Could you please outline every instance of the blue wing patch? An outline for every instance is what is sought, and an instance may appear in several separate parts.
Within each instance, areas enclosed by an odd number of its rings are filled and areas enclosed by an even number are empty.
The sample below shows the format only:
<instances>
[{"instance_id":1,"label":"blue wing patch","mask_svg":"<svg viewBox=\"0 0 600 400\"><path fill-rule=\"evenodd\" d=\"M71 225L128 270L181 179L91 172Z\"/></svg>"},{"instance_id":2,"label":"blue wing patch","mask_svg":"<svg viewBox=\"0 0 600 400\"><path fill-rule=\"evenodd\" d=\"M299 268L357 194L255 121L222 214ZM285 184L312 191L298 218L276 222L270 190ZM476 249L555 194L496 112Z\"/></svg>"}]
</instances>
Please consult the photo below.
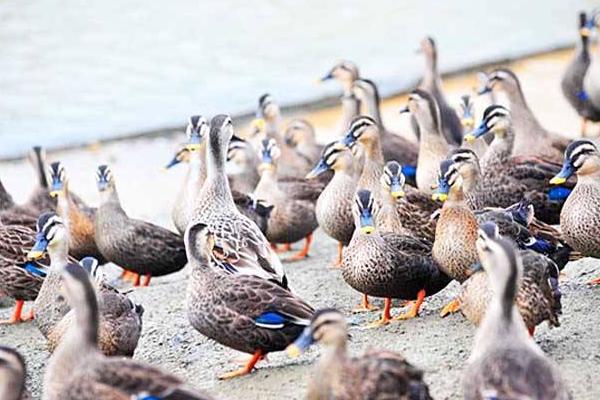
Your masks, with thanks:
<instances>
[{"instance_id":1,"label":"blue wing patch","mask_svg":"<svg viewBox=\"0 0 600 400\"><path fill-rule=\"evenodd\" d=\"M281 314L277 312L272 311L268 311L263 313L255 319L255 324L258 326L269 329L279 329L283 328L286 322L288 322L288 318Z\"/></svg>"},{"instance_id":2,"label":"blue wing patch","mask_svg":"<svg viewBox=\"0 0 600 400\"><path fill-rule=\"evenodd\" d=\"M47 276L47 272L35 265L34 263L29 262L27 263L26 263L24 267L26 271L34 275L39 277L44 278Z\"/></svg>"},{"instance_id":3,"label":"blue wing patch","mask_svg":"<svg viewBox=\"0 0 600 400\"><path fill-rule=\"evenodd\" d=\"M584 90L580 90L576 95L578 99L582 101L586 101L589 100L589 95Z\"/></svg>"},{"instance_id":4,"label":"blue wing patch","mask_svg":"<svg viewBox=\"0 0 600 400\"><path fill-rule=\"evenodd\" d=\"M413 178L413 180L416 176L416 166L410 165L402 165L402 172L406 178Z\"/></svg>"},{"instance_id":5,"label":"blue wing patch","mask_svg":"<svg viewBox=\"0 0 600 400\"><path fill-rule=\"evenodd\" d=\"M554 187L549 190L548 193L550 200L564 200L568 197L572 190L564 187L558 186L559 187Z\"/></svg>"}]
</instances>

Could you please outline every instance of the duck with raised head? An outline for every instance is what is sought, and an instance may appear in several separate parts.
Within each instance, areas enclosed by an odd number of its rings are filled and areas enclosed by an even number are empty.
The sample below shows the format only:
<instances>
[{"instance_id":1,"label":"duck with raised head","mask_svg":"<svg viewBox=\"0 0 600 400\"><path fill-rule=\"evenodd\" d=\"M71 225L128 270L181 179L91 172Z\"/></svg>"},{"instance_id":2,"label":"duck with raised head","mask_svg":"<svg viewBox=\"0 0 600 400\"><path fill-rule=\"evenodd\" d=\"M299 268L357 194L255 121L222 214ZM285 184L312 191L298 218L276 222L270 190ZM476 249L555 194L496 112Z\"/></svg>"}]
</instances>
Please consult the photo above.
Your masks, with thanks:
<instances>
[{"instance_id":1,"label":"duck with raised head","mask_svg":"<svg viewBox=\"0 0 600 400\"><path fill-rule=\"evenodd\" d=\"M343 247L348 245L354 232L354 218L352 214L353 197L356 191L357 179L354 169L354 157L349 148L336 141L325 146L321 158L316 164L312 171L307 175L307 179L313 179L331 169L334 174L331 180L319 196L316 205L316 217L319 225L327 235L338 241L338 250L337 257L332 263L332 268L340 268L342 261Z\"/></svg>"},{"instance_id":2,"label":"duck with raised head","mask_svg":"<svg viewBox=\"0 0 600 400\"><path fill-rule=\"evenodd\" d=\"M248 142L234 135L229 145L227 154L226 171L232 192L245 193L251 193L259 182L260 176L258 169L260 161L254 147Z\"/></svg>"},{"instance_id":3,"label":"duck with raised head","mask_svg":"<svg viewBox=\"0 0 600 400\"><path fill-rule=\"evenodd\" d=\"M57 204L56 211L68 228L69 232L69 251L72 256L78 259L88 256L96 258L102 264L107 263L96 244L94 221L96 212L95 208L83 207L73 200L69 187L68 175L64 166L61 162L52 162L49 167L50 187L50 196L57 198Z\"/></svg>"},{"instance_id":4,"label":"duck with raised head","mask_svg":"<svg viewBox=\"0 0 600 400\"><path fill-rule=\"evenodd\" d=\"M400 111L401 113L410 112L415 119L419 127L420 137L416 176L417 187L424 193L429 194L433 193L431 187L436 183L439 164L446 156L451 147L442 132L442 123L440 111L434 97L429 93L420 89L416 89L409 94L408 101L408 105Z\"/></svg>"},{"instance_id":5,"label":"duck with raised head","mask_svg":"<svg viewBox=\"0 0 600 400\"><path fill-rule=\"evenodd\" d=\"M28 254L28 258L35 260L43 256L47 252L50 258L50 266L34 305L35 313L35 322L41 332L48 340L48 347L51 352L55 350L64 337L66 332L74 322L74 318L67 303L60 296L62 288L62 270L70 265L87 268L94 274L99 262L92 258L84 258L81 265L74 262L68 257L68 231L61 219L54 213L43 213L38 220L38 231L34 245ZM141 306L133 304L128 298L103 282L99 282L99 291L98 295L100 306L99 349L106 355L117 355L132 356L141 334L141 316L144 310Z\"/></svg>"},{"instance_id":6,"label":"duck with raised head","mask_svg":"<svg viewBox=\"0 0 600 400\"><path fill-rule=\"evenodd\" d=\"M438 53L436 44L433 38L426 37L421 40L418 52L424 55L425 63L424 75L418 87L433 96L439 108L443 135L448 143L454 145L458 145L462 142L463 128L456 112L448 103L444 94L441 76L438 69ZM417 123L418 131L422 128Z\"/></svg>"},{"instance_id":7,"label":"duck with raised head","mask_svg":"<svg viewBox=\"0 0 600 400\"><path fill-rule=\"evenodd\" d=\"M568 139L555 133L550 132L543 127L527 104L519 79L513 71L505 68L497 68L487 74L485 85L479 92L480 94L489 92L502 93L507 97L512 119L515 135L513 151L512 155L538 156L556 162L560 162L564 150L568 144Z\"/></svg>"},{"instance_id":8,"label":"duck with raised head","mask_svg":"<svg viewBox=\"0 0 600 400\"><path fill-rule=\"evenodd\" d=\"M565 152L562 171L549 181L554 185L561 185L571 176L575 174L577 178L577 183L565 203L560 214L560 227L565 241L575 250L589 257L600 258L600 153L596 145L588 140L578 140L571 143L567 148ZM593 284L600 284L600 277L589 282Z\"/></svg>"},{"instance_id":9,"label":"duck with raised head","mask_svg":"<svg viewBox=\"0 0 600 400\"><path fill-rule=\"evenodd\" d=\"M144 275L143 286L147 286L150 282L151 277L163 276L181 270L187 262L182 237L167 229L145 221L130 218L122 208L116 186L116 181L113 173L107 165L102 165L97 168L96 176L97 186L100 196L100 204L96 212L95 225L95 237L97 246L105 259L118 265L127 270L136 274L134 285L139 287L140 281L140 275Z\"/></svg>"},{"instance_id":10,"label":"duck with raised head","mask_svg":"<svg viewBox=\"0 0 600 400\"><path fill-rule=\"evenodd\" d=\"M547 357L528 334L525 324L515 304L515 297L518 292L523 268L521 258L513 243L509 240L489 234L485 227L477 232L476 248L483 267L490 277L493 295L476 335L474 346L463 376L463 386L464 398L470 400L482 400L488 398L503 398L562 399L566 400L571 398L557 365Z\"/></svg>"},{"instance_id":11,"label":"duck with raised head","mask_svg":"<svg viewBox=\"0 0 600 400\"><path fill-rule=\"evenodd\" d=\"M582 119L581 130L581 135L586 137L586 126L588 121L596 122L600 122L600 104L596 106L584 88L584 81L591 62L590 49L589 41L593 26L592 18L588 21L585 11L578 14L578 33L579 39L574 56L564 73L562 77L561 84L562 93L569 103Z\"/></svg>"},{"instance_id":12,"label":"duck with raised head","mask_svg":"<svg viewBox=\"0 0 600 400\"><path fill-rule=\"evenodd\" d=\"M381 319L369 325L373 327L387 324L394 319L408 319L416 317L426 296L430 296L442 290L452 280L439 267L432 257L432 247L431 243L415 238L411 235L382 232L375 221L380 221L380 209L370 191L361 189L357 192L353 211L356 229L351 241L345 251L342 266L342 276L350 286L364 295L386 298ZM415 301L408 312L392 318L390 312L392 298Z\"/></svg>"},{"instance_id":13,"label":"duck with raised head","mask_svg":"<svg viewBox=\"0 0 600 400\"><path fill-rule=\"evenodd\" d=\"M290 147L300 157L306 160L307 164L306 172L308 173L312 167L319 159L324 147L316 142L316 135L314 126L308 121L304 119L296 118L287 123L284 133L284 138L286 145Z\"/></svg>"},{"instance_id":14,"label":"duck with raised head","mask_svg":"<svg viewBox=\"0 0 600 400\"><path fill-rule=\"evenodd\" d=\"M44 377L42 400L105 400L156 399L188 399L207 400L211 397L190 387L179 378L154 367L124 357L108 357L99 352L98 345L100 318L99 311L100 307L89 275L79 264L67 264L62 271L63 291L69 304L73 310L74 323L70 325L62 341L50 358Z\"/></svg>"},{"instance_id":15,"label":"duck with raised head","mask_svg":"<svg viewBox=\"0 0 600 400\"><path fill-rule=\"evenodd\" d=\"M340 98L342 109L342 114L336 130L339 136L345 134L352 120L360 114L360 101L353 93L351 89L353 82L359 78L359 70L356 64L346 60L342 60L335 64L327 74L320 79L321 82L332 80L336 80L342 86L343 92Z\"/></svg>"},{"instance_id":16,"label":"duck with raised head","mask_svg":"<svg viewBox=\"0 0 600 400\"><path fill-rule=\"evenodd\" d=\"M415 184L415 177L418 154L418 144L386 129L383 123L380 110L380 97L377 87L373 81L366 79L356 79L351 87L354 94L365 106L367 115L374 119L378 126L380 131L380 137L384 160L388 161L393 160L397 161L402 164L405 175L414 186Z\"/></svg>"},{"instance_id":17,"label":"duck with raised head","mask_svg":"<svg viewBox=\"0 0 600 400\"><path fill-rule=\"evenodd\" d=\"M223 345L245 353L250 353L252 357L243 368L221 375L219 379L226 379L248 374L253 370L257 362L262 359L269 353L283 350L297 338L308 324L313 313L313 308L296 295L282 287L280 283L264 279L260 276L240 270L236 255L227 252L227 248L222 247L214 232L202 222L193 222L186 232L185 241L191 268L186 302L188 317L193 327L204 335Z\"/></svg>"},{"instance_id":18,"label":"duck with raised head","mask_svg":"<svg viewBox=\"0 0 600 400\"><path fill-rule=\"evenodd\" d=\"M488 147L487 136L485 140L465 140L465 137L472 133L475 127L475 108L474 102L470 95L463 95L459 104L460 110L461 123L463 127L463 141L461 146L474 151L480 159L484 155Z\"/></svg>"},{"instance_id":19,"label":"duck with raised head","mask_svg":"<svg viewBox=\"0 0 600 400\"><path fill-rule=\"evenodd\" d=\"M213 234L217 246L224 250L224 254L232 259L232 265L238 273L243 274L254 275L277 283L287 289L287 280L280 260L257 225L248 218L240 213L235 206L225 171L226 153L229 143L233 135L233 124L229 116L221 114L216 116L211 120L209 133L206 139L207 143L206 163L207 177L197 198L197 205L191 222L196 223L200 222L206 225Z\"/></svg>"},{"instance_id":20,"label":"duck with raised head","mask_svg":"<svg viewBox=\"0 0 600 400\"><path fill-rule=\"evenodd\" d=\"M31 396L25 385L26 371L26 366L25 361L21 354L15 349L4 346L0 346L0 398L4 400L30 400Z\"/></svg>"},{"instance_id":21,"label":"duck with raised head","mask_svg":"<svg viewBox=\"0 0 600 400\"><path fill-rule=\"evenodd\" d=\"M270 243L276 244L281 243L290 244L305 239L305 246L300 252L291 257L289 261L297 261L307 257L312 239L312 235L318 224L315 213L315 202L302 197L296 198L288 196L279 186L277 176L277 170L280 160L281 153L279 147L274 139L263 139L261 153L262 161L259 167L261 178L253 193L253 197L262 199L274 207L271 211L266 233L266 237Z\"/></svg>"},{"instance_id":22,"label":"duck with raised head","mask_svg":"<svg viewBox=\"0 0 600 400\"><path fill-rule=\"evenodd\" d=\"M16 300L16 304L12 316L7 321L0 321L0 324L14 324L30 320L34 317L33 308L26 317L23 314L24 301L32 301L36 299L46 275L47 258L37 261L31 261L27 259L26 254L35 243L35 231L26 226L0 224L0 292Z\"/></svg>"},{"instance_id":23,"label":"duck with raised head","mask_svg":"<svg viewBox=\"0 0 600 400\"><path fill-rule=\"evenodd\" d=\"M399 354L384 350L370 350L358 357L350 357L347 353L348 330L345 318L340 312L334 309L324 309L316 311L310 324L296 341L288 347L288 353L294 358L315 343L321 343L326 349L314 370L309 383L307 400L345 400L374 399L431 400L428 387L423 378L423 372L411 364Z\"/></svg>"}]
</instances>

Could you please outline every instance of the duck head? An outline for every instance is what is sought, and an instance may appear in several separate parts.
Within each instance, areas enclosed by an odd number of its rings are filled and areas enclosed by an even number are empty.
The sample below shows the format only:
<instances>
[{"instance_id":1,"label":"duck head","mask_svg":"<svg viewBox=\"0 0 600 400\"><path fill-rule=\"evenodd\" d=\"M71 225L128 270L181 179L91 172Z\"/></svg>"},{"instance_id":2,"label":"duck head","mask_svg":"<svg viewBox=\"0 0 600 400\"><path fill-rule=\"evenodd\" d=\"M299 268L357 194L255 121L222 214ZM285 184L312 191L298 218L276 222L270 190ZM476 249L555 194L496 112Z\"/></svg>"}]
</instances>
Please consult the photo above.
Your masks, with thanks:
<instances>
[{"instance_id":1,"label":"duck head","mask_svg":"<svg viewBox=\"0 0 600 400\"><path fill-rule=\"evenodd\" d=\"M306 179L312 179L330 170L339 170L339 169L351 167L353 161L353 157L349 148L337 141L334 141L325 146L321 157L313 169L306 175Z\"/></svg>"},{"instance_id":2,"label":"duck head","mask_svg":"<svg viewBox=\"0 0 600 400\"><path fill-rule=\"evenodd\" d=\"M178 150L174 156L169 163L165 165L164 169L167 170L181 163L185 163L189 162L190 158L190 154L191 152L186 145Z\"/></svg>"},{"instance_id":3,"label":"duck head","mask_svg":"<svg viewBox=\"0 0 600 400\"><path fill-rule=\"evenodd\" d=\"M475 122L475 116L474 103L470 95L462 95L459 105L460 109L460 113L461 123L465 131L469 131L473 129Z\"/></svg>"},{"instance_id":4,"label":"duck head","mask_svg":"<svg viewBox=\"0 0 600 400\"><path fill-rule=\"evenodd\" d=\"M370 234L374 233L376 229L375 222L375 218L378 211L372 194L369 190L361 189L357 191L355 197L354 212L356 224L362 234Z\"/></svg>"},{"instance_id":5,"label":"duck head","mask_svg":"<svg viewBox=\"0 0 600 400\"><path fill-rule=\"evenodd\" d=\"M310 144L315 143L315 131L313 126L307 121L303 119L293 119L287 126L284 133L284 138L285 142L288 146L293 148L305 144Z\"/></svg>"},{"instance_id":6,"label":"duck head","mask_svg":"<svg viewBox=\"0 0 600 400\"><path fill-rule=\"evenodd\" d=\"M208 121L205 117L198 115L194 115L189 118L188 124L186 128L186 134L188 138L188 142L186 145L186 149L191 152L198 151L202 150L202 144L210 129Z\"/></svg>"},{"instance_id":7,"label":"duck head","mask_svg":"<svg viewBox=\"0 0 600 400\"><path fill-rule=\"evenodd\" d=\"M421 89L414 89L409 95L407 105L399 111L402 113L406 113L410 112L415 118L420 127L425 128L428 132L435 133L441 133L441 118L439 108L435 99L430 93Z\"/></svg>"},{"instance_id":8,"label":"duck head","mask_svg":"<svg viewBox=\"0 0 600 400\"><path fill-rule=\"evenodd\" d=\"M281 152L275 140L273 139L264 139L261 144L261 162L259 165L259 172L276 169L277 162L281 154Z\"/></svg>"},{"instance_id":9,"label":"duck head","mask_svg":"<svg viewBox=\"0 0 600 400\"><path fill-rule=\"evenodd\" d=\"M582 176L598 174L600 171L600 155L595 144L588 140L578 140L569 144L565 151L563 165L561 171L554 177L550 180L550 184L555 185L559 185L565 183L569 177L575 174Z\"/></svg>"},{"instance_id":10,"label":"duck head","mask_svg":"<svg viewBox=\"0 0 600 400\"><path fill-rule=\"evenodd\" d=\"M464 136L464 141L471 143L491 131L494 135L502 137L510 127L512 123L511 118L510 111L506 108L500 105L490 105L484 112L482 120L479 126L474 130Z\"/></svg>"},{"instance_id":11,"label":"duck head","mask_svg":"<svg viewBox=\"0 0 600 400\"><path fill-rule=\"evenodd\" d=\"M396 200L404 197L404 191L405 177L402 171L402 167L398 162L394 161L390 161L386 163L384 168L384 172L381 178L381 183L384 190L388 193Z\"/></svg>"},{"instance_id":12,"label":"duck head","mask_svg":"<svg viewBox=\"0 0 600 400\"><path fill-rule=\"evenodd\" d=\"M380 98L378 90L376 84L372 81L368 79L357 78L353 83L351 87L351 91L354 96L358 99L362 101L369 99L375 99L376 103L379 104Z\"/></svg>"},{"instance_id":13,"label":"duck head","mask_svg":"<svg viewBox=\"0 0 600 400\"><path fill-rule=\"evenodd\" d=\"M37 230L34 245L27 255L28 260L39 260L45 257L46 250L51 253L61 252L66 256L67 251L66 247L68 242L67 231L62 219L55 212L47 212L42 214L41 214L37 221Z\"/></svg>"},{"instance_id":14,"label":"duck head","mask_svg":"<svg viewBox=\"0 0 600 400\"><path fill-rule=\"evenodd\" d=\"M67 176L65 168L61 162L54 162L50 164L49 168L50 186L49 193L51 197L56 197L60 195L65 193L67 184Z\"/></svg>"},{"instance_id":15,"label":"duck head","mask_svg":"<svg viewBox=\"0 0 600 400\"><path fill-rule=\"evenodd\" d=\"M367 142L371 140L375 136L379 135L378 127L374 119L368 116L361 115L356 117L351 121L349 129L345 135L340 141L341 143L351 149L356 143Z\"/></svg>"},{"instance_id":16,"label":"duck head","mask_svg":"<svg viewBox=\"0 0 600 400\"><path fill-rule=\"evenodd\" d=\"M254 134L265 129L267 121L273 121L279 117L280 113L280 109L275 100L269 93L265 93L259 97L258 103L258 107L256 113L256 118L253 120L252 125L254 128Z\"/></svg>"},{"instance_id":17,"label":"duck head","mask_svg":"<svg viewBox=\"0 0 600 400\"><path fill-rule=\"evenodd\" d=\"M359 76L359 71L357 65L350 61L344 60L345 61L340 61L334 65L328 73L323 76L320 80L322 82L334 79L341 83L347 95L350 93L352 84Z\"/></svg>"},{"instance_id":18,"label":"duck head","mask_svg":"<svg viewBox=\"0 0 600 400\"><path fill-rule=\"evenodd\" d=\"M327 346L339 347L344 346L348 338L347 325L345 318L338 310L332 309L323 309L315 312L311 320L310 325L306 327L302 333L287 349L288 355L293 358L297 357L308 349L313 344L317 342Z\"/></svg>"},{"instance_id":19,"label":"duck head","mask_svg":"<svg viewBox=\"0 0 600 400\"><path fill-rule=\"evenodd\" d=\"M509 95L517 95L521 96L522 92L520 82L515 73L509 69L504 68L493 69L490 73L483 75L482 84L478 91L479 95L491 92L504 92Z\"/></svg>"}]
</instances>

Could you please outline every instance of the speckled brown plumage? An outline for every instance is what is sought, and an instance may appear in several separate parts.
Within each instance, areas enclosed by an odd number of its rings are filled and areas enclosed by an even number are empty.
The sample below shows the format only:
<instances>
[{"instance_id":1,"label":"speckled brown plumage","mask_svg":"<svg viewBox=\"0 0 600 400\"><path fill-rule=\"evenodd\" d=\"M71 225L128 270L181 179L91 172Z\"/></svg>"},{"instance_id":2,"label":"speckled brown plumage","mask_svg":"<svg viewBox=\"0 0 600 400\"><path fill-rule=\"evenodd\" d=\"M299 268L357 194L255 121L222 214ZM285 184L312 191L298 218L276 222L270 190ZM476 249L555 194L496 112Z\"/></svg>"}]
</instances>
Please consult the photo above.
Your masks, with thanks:
<instances>
[{"instance_id":1,"label":"speckled brown plumage","mask_svg":"<svg viewBox=\"0 0 600 400\"><path fill-rule=\"evenodd\" d=\"M560 215L560 225L563 236L569 245L586 256L600 258L600 182L596 179L580 179L575 188L567 199Z\"/></svg>"}]
</instances>

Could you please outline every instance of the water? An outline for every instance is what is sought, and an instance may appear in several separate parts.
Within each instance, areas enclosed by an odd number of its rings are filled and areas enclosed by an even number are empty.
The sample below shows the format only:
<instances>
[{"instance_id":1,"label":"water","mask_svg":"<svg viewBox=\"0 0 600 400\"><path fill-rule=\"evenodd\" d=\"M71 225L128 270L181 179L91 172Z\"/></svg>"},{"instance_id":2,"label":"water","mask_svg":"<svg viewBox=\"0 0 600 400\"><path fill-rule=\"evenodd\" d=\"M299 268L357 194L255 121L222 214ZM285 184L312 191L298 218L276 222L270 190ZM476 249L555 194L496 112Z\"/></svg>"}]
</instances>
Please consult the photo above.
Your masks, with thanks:
<instances>
[{"instance_id":1,"label":"water","mask_svg":"<svg viewBox=\"0 0 600 400\"><path fill-rule=\"evenodd\" d=\"M394 0L363 1L335 0L267 0L251 2L238 0L205 1L175 0L167 3L132 0L125 2L113 0L98 1L4 0L0 4L0 157L19 155L35 143L51 147L80 143L142 131L183 125L190 114L240 113L252 110L260 94L269 90L283 105L323 98L338 92L335 84L315 86L314 79L326 72L337 59L345 58L358 62L363 75L377 81L384 95L412 85L418 79L422 61L413 53L421 37L429 33L436 38L440 49L441 70L452 70L484 61L523 54L573 42L576 36L576 11L591 8L596 4L585 0L484 1Z\"/></svg>"}]
</instances>

